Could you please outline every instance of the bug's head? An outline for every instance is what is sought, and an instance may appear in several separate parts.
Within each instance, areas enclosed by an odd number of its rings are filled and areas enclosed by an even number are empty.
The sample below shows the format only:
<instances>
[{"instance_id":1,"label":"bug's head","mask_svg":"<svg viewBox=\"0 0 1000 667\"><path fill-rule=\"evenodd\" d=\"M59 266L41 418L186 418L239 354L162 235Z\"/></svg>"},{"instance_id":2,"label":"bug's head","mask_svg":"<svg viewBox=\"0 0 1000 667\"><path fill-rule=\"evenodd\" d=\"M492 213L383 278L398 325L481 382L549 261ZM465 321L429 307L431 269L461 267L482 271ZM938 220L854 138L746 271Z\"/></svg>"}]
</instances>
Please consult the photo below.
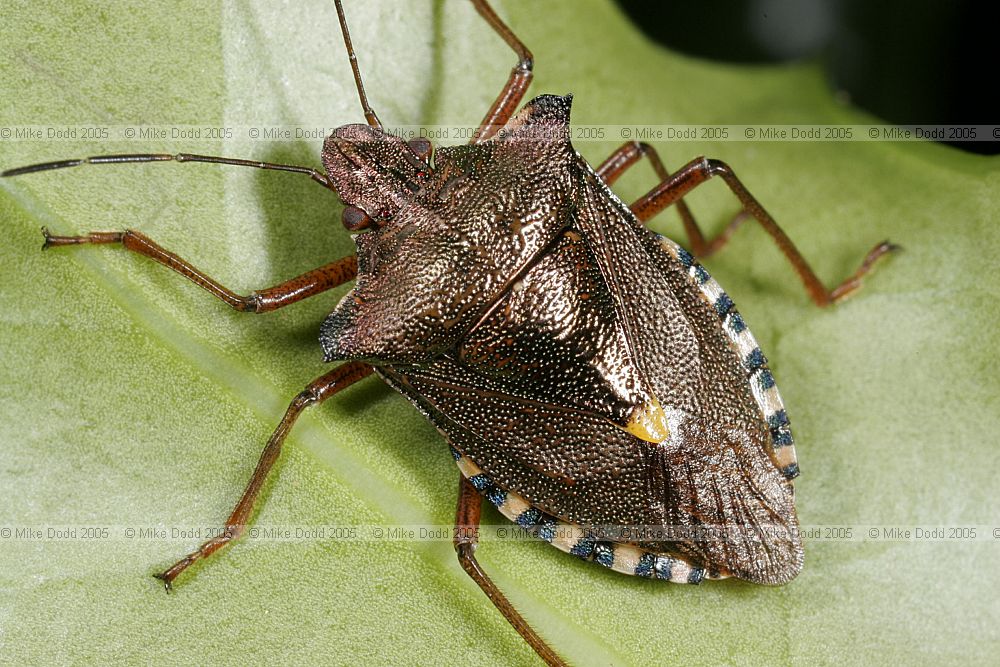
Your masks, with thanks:
<instances>
[{"instance_id":1,"label":"bug's head","mask_svg":"<svg viewBox=\"0 0 1000 667\"><path fill-rule=\"evenodd\" d=\"M419 138L407 141L367 125L353 124L339 127L325 141L322 153L322 159L331 183L346 204L343 217L344 224L350 231L357 231L372 225L380 225L394 216L425 183L431 172L429 163L432 147L427 139Z\"/></svg>"},{"instance_id":2,"label":"bug's head","mask_svg":"<svg viewBox=\"0 0 1000 667\"><path fill-rule=\"evenodd\" d=\"M535 255L543 251L567 223L572 207L574 151L568 140L570 97L543 96L527 104L496 137L477 145L440 147L429 165L430 143L407 142L366 125L340 127L326 142L323 155L330 181L346 204L344 225L356 233L358 272L354 289L341 301L322 326L320 337L327 361L355 359L384 365L421 363L440 354L457 341Z\"/></svg>"},{"instance_id":3,"label":"bug's head","mask_svg":"<svg viewBox=\"0 0 1000 667\"><path fill-rule=\"evenodd\" d=\"M387 326L402 325L414 316L412 299L419 289L433 283L423 273L432 265L441 263L440 249L435 247L434 238L443 232L440 216L428 206L428 194L439 175L430 165L432 146L425 138L407 141L367 125L355 124L338 128L325 142L322 157L330 183L344 201L343 224L354 236L358 260L358 273L355 289L347 295L324 326L323 340L327 358L381 358L405 348L413 359L421 358L434 343L433 336L409 336L406 344L381 330Z\"/></svg>"}]
</instances>

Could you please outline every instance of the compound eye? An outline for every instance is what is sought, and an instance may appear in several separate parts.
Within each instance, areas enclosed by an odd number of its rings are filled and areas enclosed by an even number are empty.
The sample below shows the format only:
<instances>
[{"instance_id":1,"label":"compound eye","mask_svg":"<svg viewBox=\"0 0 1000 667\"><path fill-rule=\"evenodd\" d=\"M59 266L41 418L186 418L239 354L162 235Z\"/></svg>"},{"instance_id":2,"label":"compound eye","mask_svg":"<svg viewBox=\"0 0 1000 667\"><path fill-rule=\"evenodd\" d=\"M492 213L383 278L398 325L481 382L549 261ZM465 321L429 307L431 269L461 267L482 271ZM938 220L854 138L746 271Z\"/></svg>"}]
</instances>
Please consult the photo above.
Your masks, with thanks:
<instances>
[{"instance_id":1,"label":"compound eye","mask_svg":"<svg viewBox=\"0 0 1000 667\"><path fill-rule=\"evenodd\" d=\"M355 206L346 206L343 211L342 216L342 222L345 228L352 232L360 231L369 227L373 222L372 218L363 210Z\"/></svg>"},{"instance_id":2,"label":"compound eye","mask_svg":"<svg viewBox=\"0 0 1000 667\"><path fill-rule=\"evenodd\" d=\"M406 142L409 149L423 161L428 162L434 149L431 143L427 138L418 138L412 139Z\"/></svg>"}]
</instances>

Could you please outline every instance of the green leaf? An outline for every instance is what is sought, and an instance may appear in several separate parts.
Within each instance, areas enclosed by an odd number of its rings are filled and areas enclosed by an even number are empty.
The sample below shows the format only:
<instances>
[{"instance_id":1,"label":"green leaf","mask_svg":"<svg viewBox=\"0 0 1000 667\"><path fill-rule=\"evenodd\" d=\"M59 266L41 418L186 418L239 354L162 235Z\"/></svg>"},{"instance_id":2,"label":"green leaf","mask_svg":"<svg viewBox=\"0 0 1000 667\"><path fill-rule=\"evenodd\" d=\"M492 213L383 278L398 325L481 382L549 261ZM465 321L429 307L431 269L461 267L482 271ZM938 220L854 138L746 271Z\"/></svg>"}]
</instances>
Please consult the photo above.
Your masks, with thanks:
<instances>
[{"instance_id":1,"label":"green leaf","mask_svg":"<svg viewBox=\"0 0 1000 667\"><path fill-rule=\"evenodd\" d=\"M150 576L198 544L198 538L127 538L125 528L218 527L236 500L287 400L324 369L316 340L318 324L344 289L262 318L234 313L158 265L110 248L39 250L41 224L61 233L136 227L240 292L264 287L352 251L336 198L301 176L199 165L94 166L0 181L2 378L0 385L1 526L41 529L42 539L0 538L0 651L11 663L94 662L418 664L536 664L537 660L457 565L449 541L246 540L182 577L169 597ZM1000 410L997 355L1000 180L998 161L924 143L836 142L657 142L669 166L705 153L728 161L831 285L850 273L868 248L886 237L904 246L851 301L825 311L811 305L787 264L761 230L747 226L708 266L737 302L770 357L794 424L803 474L796 486L803 526L979 527L976 541L808 540L805 570L781 589L722 581L689 588L625 577L573 559L540 542L490 540L478 551L485 567L540 631L574 664L854 663L985 663L995 656L1000 624L997 547L995 427ZM107 152L187 151L317 165L321 140L250 141L243 132L250 126L329 128L362 120L332 5L81 4L50 1L14 6L0 28L0 128L61 125L77 137L0 141L0 168ZM576 124L862 124L873 119L834 102L816 66L738 68L685 59L646 42L608 2L504 3L498 8L537 56L535 92L574 93ZM408 404L373 378L303 417L290 439L255 519L259 527L450 524L458 475L441 438ZM475 124L498 91L515 59L465 2L345 3L371 101L388 124ZM194 126L203 138L125 139L83 136L82 126ZM720 230L736 203L720 183L693 194L695 212L710 230ZM652 170L641 165L616 188L632 199L653 185ZM612 137L576 144L595 164L621 143ZM672 212L653 224L683 242ZM77 528L76 539L48 539L47 527ZM85 539L85 526L109 528L109 538ZM209 140L209 131L239 127L232 139Z\"/></svg>"}]
</instances>

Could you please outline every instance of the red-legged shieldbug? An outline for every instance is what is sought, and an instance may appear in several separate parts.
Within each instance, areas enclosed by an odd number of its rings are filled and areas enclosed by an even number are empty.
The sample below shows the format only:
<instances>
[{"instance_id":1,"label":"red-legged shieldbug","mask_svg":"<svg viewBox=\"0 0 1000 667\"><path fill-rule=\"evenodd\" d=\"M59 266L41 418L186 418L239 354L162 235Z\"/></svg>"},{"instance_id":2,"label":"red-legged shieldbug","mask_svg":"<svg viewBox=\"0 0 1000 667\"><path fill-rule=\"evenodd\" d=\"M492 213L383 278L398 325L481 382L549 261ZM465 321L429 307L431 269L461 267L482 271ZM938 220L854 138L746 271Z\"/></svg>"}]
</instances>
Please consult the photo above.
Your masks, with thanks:
<instances>
[{"instance_id":1,"label":"red-legged shieldbug","mask_svg":"<svg viewBox=\"0 0 1000 667\"><path fill-rule=\"evenodd\" d=\"M532 79L533 55L484 0L471 0L472 7L517 56L511 75L469 144L435 149L427 139L404 140L386 131L367 98L340 0L336 6L366 124L343 125L326 138L322 151L323 169L189 153L107 155L42 163L4 171L4 178L94 163L204 162L301 173L341 196L344 226L356 234L357 255L342 258L272 287L240 296L136 230L61 236L44 231L46 247L92 244L119 245L182 274L237 310L260 313L279 309L355 279L354 287L321 325L320 340L327 362L340 362L297 394L268 442L248 486L220 533L158 575L169 589L182 572L243 534L262 486L299 414L374 372L404 396L444 434L460 472L455 542L459 562L516 630L549 665L564 663L512 606L474 557L483 498L508 518L564 551L628 575L682 583L732 577L763 584L784 584L799 573L803 557L791 485L798 472L789 420L764 355L731 298L695 259L721 248L741 220L756 220L775 241L818 306L830 305L854 291L874 262L894 248L887 241L872 248L855 274L833 289L826 289L793 244L724 162L698 157L670 174L650 145L627 142L595 169L578 154L569 139L571 96L542 95L520 106ZM682 197L712 177L720 177L738 198L744 213L716 239L704 238ZM629 206L609 186L643 157L652 162L661 183ZM682 215L691 251L648 230L643 223L673 204Z\"/></svg>"}]
</instances>

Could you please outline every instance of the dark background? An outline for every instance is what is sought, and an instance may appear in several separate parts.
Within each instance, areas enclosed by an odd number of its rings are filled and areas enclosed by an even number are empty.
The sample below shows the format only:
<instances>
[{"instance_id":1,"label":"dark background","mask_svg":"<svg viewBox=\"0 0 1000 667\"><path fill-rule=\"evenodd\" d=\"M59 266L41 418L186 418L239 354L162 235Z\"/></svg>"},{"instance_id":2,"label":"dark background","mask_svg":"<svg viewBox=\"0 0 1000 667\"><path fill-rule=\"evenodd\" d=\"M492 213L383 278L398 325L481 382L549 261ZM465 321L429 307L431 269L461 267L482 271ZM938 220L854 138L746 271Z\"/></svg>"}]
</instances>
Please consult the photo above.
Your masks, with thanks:
<instances>
[{"instance_id":1,"label":"dark background","mask_svg":"<svg viewBox=\"0 0 1000 667\"><path fill-rule=\"evenodd\" d=\"M618 0L620 6L647 36L675 50L703 58L736 63L774 63L810 59L822 61L832 90L885 121L901 125L926 124L957 125L992 124L1000 122L1000 106L996 101L1000 79L1000 48L997 43L1000 5L964 0L749 0L666 2L654 0ZM1000 154L1000 141L954 142L956 148L984 154Z\"/></svg>"}]
</instances>

